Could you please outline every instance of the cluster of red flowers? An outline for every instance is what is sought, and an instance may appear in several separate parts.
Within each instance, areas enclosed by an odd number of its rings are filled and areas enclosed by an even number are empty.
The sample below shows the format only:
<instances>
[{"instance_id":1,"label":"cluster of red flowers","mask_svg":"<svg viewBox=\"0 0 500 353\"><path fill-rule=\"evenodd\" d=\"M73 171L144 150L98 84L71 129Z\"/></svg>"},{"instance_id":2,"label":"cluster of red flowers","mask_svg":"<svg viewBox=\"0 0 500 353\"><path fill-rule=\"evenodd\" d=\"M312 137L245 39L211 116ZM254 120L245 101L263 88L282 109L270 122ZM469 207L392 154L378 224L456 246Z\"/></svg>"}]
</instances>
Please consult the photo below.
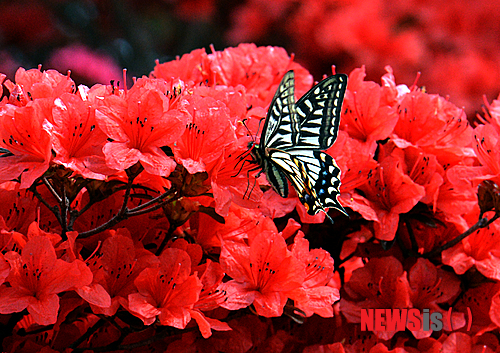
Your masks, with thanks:
<instances>
[{"instance_id":1,"label":"cluster of red flowers","mask_svg":"<svg viewBox=\"0 0 500 353\"><path fill-rule=\"evenodd\" d=\"M249 153L271 100L285 72L295 70L297 98L313 85L313 77L281 48L246 44L220 51L196 50L173 61L156 65L149 77L138 78L130 89L116 85L76 86L71 78L56 71L18 69L14 83L2 77L4 98L0 104L0 245L0 312L5 335L4 351L125 351L147 347L172 352L186 351L347 352L362 350L373 352L473 351L496 352L500 322L499 226L494 222L500 209L500 159L496 151L500 130L500 101L494 101L472 128L464 112L446 99L413 86L397 85L390 67L379 84L365 80L364 67L350 72L338 140L327 152L335 158L342 171L340 201L351 217L331 211L335 225L321 224L326 215L309 216L295 194L283 200L269 187L264 174L258 173ZM367 308L427 308L446 317L444 331L360 332L360 311ZM318 234L327 232L330 239L341 239L338 255L309 247ZM472 311L472 329L467 331L467 310Z\"/></svg>"},{"instance_id":2,"label":"cluster of red flowers","mask_svg":"<svg viewBox=\"0 0 500 353\"><path fill-rule=\"evenodd\" d=\"M409 82L418 70L422 72L421 84L443 95L449 95L459 107L465 106L467 112L474 112L484 94L491 98L498 94L498 82L500 78L498 40L500 33L499 17L500 5L497 1L477 0L472 7L470 1L460 0L448 0L444 2L407 0L395 2L388 0L355 1L307 0L302 1L284 0L276 2L256 0L248 0L234 11L232 28L226 33L229 43L252 42L275 42L277 38L311 70L324 69L323 65L330 65L333 57L336 65L346 71L365 64L371 77L382 74L383 66L390 65L401 79Z\"/></svg>"}]
</instances>

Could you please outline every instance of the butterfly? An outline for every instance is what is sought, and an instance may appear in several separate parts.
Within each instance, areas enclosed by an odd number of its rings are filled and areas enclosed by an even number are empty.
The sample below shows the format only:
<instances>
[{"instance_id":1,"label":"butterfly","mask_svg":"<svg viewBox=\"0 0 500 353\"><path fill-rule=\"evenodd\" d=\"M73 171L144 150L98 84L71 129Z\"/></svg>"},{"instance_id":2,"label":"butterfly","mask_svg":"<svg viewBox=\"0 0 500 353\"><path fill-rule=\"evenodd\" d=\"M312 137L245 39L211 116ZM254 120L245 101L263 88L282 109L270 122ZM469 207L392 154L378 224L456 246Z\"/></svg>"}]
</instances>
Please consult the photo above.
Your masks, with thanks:
<instances>
[{"instance_id":1,"label":"butterfly","mask_svg":"<svg viewBox=\"0 0 500 353\"><path fill-rule=\"evenodd\" d=\"M343 100L347 84L347 74L337 74L326 78L314 86L296 102L294 93L295 87L294 71L288 71L284 76L271 102L260 138L260 143L253 146L252 155L254 160L265 173L270 184L279 195L285 198L289 195L288 180L292 185L297 193L300 200L310 215L314 215L321 211L334 223L324 208L332 207L347 215L346 211L338 201L340 183L340 170L333 158L322 151L332 146L337 137Z\"/></svg>"}]
</instances>

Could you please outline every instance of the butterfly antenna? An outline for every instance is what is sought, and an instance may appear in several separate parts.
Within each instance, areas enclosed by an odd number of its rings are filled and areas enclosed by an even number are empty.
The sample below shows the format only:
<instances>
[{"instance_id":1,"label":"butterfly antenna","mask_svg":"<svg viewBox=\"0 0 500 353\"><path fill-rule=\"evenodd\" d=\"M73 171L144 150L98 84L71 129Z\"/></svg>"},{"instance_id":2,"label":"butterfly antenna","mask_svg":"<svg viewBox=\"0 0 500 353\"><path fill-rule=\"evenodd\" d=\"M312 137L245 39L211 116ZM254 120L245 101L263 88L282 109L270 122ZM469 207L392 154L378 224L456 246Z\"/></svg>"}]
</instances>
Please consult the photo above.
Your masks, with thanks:
<instances>
[{"instance_id":1,"label":"butterfly antenna","mask_svg":"<svg viewBox=\"0 0 500 353\"><path fill-rule=\"evenodd\" d=\"M254 134L251 132L246 123L247 118L246 120L246 118L241 121L243 125L246 129L247 130L247 134L252 140L252 144L253 146L256 142L256 139ZM260 122L259 120L258 130L257 133L260 129Z\"/></svg>"}]
</instances>

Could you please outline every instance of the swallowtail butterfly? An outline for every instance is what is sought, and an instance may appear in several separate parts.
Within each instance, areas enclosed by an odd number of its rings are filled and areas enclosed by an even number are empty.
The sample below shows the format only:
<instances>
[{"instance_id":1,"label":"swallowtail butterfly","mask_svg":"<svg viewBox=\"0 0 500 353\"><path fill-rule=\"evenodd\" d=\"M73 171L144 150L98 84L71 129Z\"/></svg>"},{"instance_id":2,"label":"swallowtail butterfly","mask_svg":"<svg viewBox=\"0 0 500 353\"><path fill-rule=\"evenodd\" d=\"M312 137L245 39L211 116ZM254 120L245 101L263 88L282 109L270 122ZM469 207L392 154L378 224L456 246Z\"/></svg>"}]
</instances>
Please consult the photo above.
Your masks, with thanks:
<instances>
[{"instance_id":1,"label":"swallowtail butterfly","mask_svg":"<svg viewBox=\"0 0 500 353\"><path fill-rule=\"evenodd\" d=\"M259 164L273 188L282 197L287 197L289 192L287 179L293 185L301 201L309 214L313 215L322 210L333 223L325 208L332 207L347 215L344 209L337 199L340 185L340 170L332 157L321 151L330 148L337 137L343 100L347 84L347 74L336 74L321 81L296 102L294 95L295 80L293 71L288 71L284 76L270 105L260 139L260 143L255 145L252 151L254 162Z\"/></svg>"}]
</instances>

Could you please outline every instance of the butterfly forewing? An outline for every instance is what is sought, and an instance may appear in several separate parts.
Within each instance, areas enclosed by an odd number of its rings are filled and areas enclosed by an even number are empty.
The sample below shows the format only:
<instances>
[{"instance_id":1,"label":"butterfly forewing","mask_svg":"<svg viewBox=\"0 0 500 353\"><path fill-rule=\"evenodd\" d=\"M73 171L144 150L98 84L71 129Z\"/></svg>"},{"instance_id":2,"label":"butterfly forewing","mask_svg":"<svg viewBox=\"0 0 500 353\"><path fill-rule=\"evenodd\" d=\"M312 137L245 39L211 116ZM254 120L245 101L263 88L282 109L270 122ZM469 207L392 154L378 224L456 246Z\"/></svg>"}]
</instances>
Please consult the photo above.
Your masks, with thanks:
<instances>
[{"instance_id":1,"label":"butterfly forewing","mask_svg":"<svg viewBox=\"0 0 500 353\"><path fill-rule=\"evenodd\" d=\"M297 143L299 131L299 123L296 116L295 111L294 82L294 71L288 71L284 76L274 96L269 108L265 124L262 131L260 144L261 148L270 147L283 149L291 147Z\"/></svg>"},{"instance_id":2,"label":"butterfly forewing","mask_svg":"<svg viewBox=\"0 0 500 353\"><path fill-rule=\"evenodd\" d=\"M336 140L338 131L343 100L347 84L347 75L340 74L329 77L320 82L305 94L296 104L296 113L300 124L299 128L300 134L297 146L301 148L317 149L322 150L329 148Z\"/></svg>"}]
</instances>

